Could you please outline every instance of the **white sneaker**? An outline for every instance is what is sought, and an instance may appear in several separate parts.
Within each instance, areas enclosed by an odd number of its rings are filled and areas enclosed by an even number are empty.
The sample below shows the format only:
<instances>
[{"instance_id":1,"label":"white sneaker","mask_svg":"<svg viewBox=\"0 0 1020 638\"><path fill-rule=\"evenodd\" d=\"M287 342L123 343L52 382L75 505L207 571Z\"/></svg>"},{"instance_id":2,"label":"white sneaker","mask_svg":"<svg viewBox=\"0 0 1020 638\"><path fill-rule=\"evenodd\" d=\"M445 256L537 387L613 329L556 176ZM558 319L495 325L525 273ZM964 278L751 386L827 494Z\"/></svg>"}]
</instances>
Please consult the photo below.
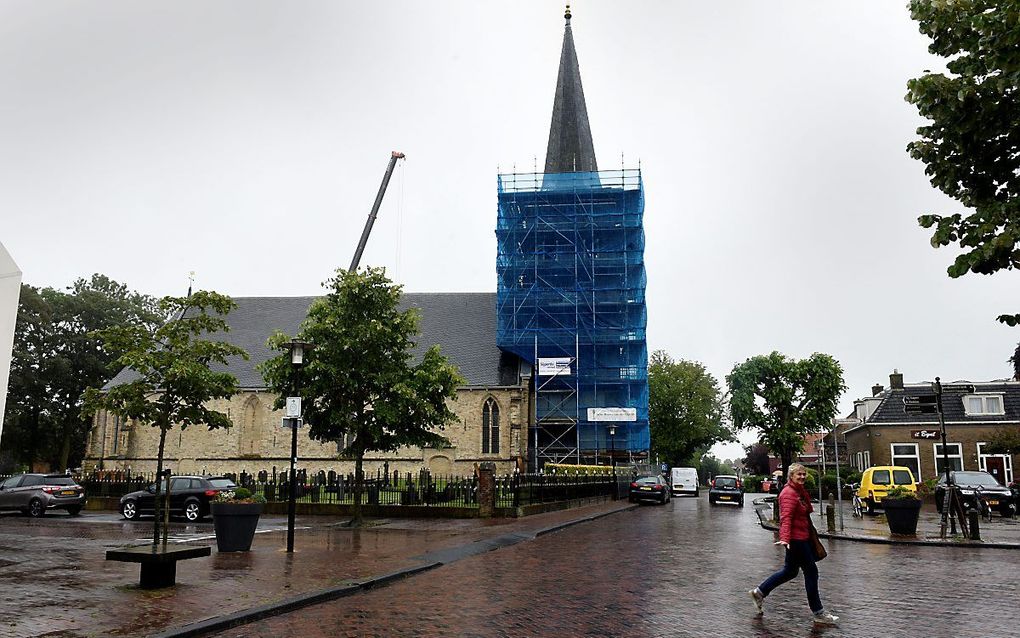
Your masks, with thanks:
<instances>
[{"instance_id":1,"label":"white sneaker","mask_svg":"<svg viewBox=\"0 0 1020 638\"><path fill-rule=\"evenodd\" d=\"M764 611L763 606L764 597L758 589L759 588L755 588L748 591L748 594L752 599L757 611L757 615L762 615Z\"/></svg>"},{"instance_id":2,"label":"white sneaker","mask_svg":"<svg viewBox=\"0 0 1020 638\"><path fill-rule=\"evenodd\" d=\"M839 617L824 611L814 615L814 623L817 625L835 625L838 623Z\"/></svg>"}]
</instances>

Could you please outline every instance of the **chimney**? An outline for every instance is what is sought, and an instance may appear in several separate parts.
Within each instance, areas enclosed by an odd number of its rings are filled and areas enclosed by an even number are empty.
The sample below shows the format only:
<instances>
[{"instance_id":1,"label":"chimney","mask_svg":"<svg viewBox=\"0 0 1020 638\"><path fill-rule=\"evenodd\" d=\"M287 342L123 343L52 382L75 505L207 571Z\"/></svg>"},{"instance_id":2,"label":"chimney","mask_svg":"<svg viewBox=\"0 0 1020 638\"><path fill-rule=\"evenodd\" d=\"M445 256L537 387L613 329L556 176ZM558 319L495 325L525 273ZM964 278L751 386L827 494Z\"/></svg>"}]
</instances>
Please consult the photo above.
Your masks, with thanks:
<instances>
[{"instance_id":1,"label":"chimney","mask_svg":"<svg viewBox=\"0 0 1020 638\"><path fill-rule=\"evenodd\" d=\"M876 384L872 386L872 397L876 396L882 392L883 392L884 388L881 384Z\"/></svg>"},{"instance_id":2,"label":"chimney","mask_svg":"<svg viewBox=\"0 0 1020 638\"><path fill-rule=\"evenodd\" d=\"M894 372L889 376L890 382L890 389L903 389L903 375L894 368Z\"/></svg>"}]
</instances>

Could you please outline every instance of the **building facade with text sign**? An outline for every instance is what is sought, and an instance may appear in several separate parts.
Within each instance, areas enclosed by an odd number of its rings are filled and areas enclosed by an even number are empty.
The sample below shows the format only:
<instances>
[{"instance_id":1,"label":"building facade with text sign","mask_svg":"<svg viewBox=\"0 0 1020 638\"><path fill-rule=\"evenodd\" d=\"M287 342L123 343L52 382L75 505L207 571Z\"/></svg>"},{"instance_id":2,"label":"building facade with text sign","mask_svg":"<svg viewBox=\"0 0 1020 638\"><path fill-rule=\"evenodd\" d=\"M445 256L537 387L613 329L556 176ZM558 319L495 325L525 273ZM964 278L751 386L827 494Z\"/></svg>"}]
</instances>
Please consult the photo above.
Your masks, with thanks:
<instances>
[{"instance_id":1,"label":"building facade with text sign","mask_svg":"<svg viewBox=\"0 0 1020 638\"><path fill-rule=\"evenodd\" d=\"M1020 382L1003 380L984 382L957 381L943 383L941 405L946 431L946 445L943 451L937 396L931 382L903 384L903 375L895 371L890 377L890 388L874 385L871 397L856 401L853 418L858 423L844 429L841 443L845 445L849 464L859 470L878 465L897 465L909 467L920 482L943 474L946 459L951 470L986 471L1006 486L1019 477L1015 474L1018 455L992 454L987 445L995 433L1004 428L1020 429Z\"/></svg>"}]
</instances>

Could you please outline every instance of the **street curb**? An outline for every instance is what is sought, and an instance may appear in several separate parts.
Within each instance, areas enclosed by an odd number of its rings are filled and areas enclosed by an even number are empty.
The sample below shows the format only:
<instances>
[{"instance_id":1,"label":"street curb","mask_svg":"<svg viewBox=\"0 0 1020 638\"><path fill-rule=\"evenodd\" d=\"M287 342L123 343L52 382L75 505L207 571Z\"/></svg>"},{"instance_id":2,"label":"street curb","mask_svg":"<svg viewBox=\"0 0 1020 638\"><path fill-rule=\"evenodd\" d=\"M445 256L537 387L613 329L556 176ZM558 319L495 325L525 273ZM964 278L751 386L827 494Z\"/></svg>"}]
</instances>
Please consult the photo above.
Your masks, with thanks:
<instances>
[{"instance_id":1,"label":"street curb","mask_svg":"<svg viewBox=\"0 0 1020 638\"><path fill-rule=\"evenodd\" d=\"M541 529L532 534L505 535L486 541L478 541L444 551L450 557L445 560L433 560L422 565L399 570L350 584L311 592L276 602L269 603L223 616L219 616L155 634L151 634L148 638L194 638L225 630L313 605L349 596L359 592L365 591L451 563L466 557L532 540L540 536L567 528L580 523L593 521L606 516L635 509L639 505L631 505L619 509L583 517ZM455 551L481 544L493 545L484 551ZM463 554L452 557L451 552Z\"/></svg>"},{"instance_id":2,"label":"street curb","mask_svg":"<svg viewBox=\"0 0 1020 638\"><path fill-rule=\"evenodd\" d=\"M824 531L818 531L818 537L823 538L876 544L899 545L916 545L934 547L988 548L989 549L1008 549L1015 550L1020 549L1020 544L1014 543L989 542L968 540L962 541L947 541L932 539L892 538L885 538L852 534L836 533ZM772 531L778 531L778 526L759 521L762 528Z\"/></svg>"},{"instance_id":3,"label":"street curb","mask_svg":"<svg viewBox=\"0 0 1020 638\"><path fill-rule=\"evenodd\" d=\"M601 513L569 521L536 531L534 535L535 538L573 526L581 523L593 521L598 519L604 517L622 512L634 510L640 506L637 504L631 504L616 510Z\"/></svg>"}]
</instances>

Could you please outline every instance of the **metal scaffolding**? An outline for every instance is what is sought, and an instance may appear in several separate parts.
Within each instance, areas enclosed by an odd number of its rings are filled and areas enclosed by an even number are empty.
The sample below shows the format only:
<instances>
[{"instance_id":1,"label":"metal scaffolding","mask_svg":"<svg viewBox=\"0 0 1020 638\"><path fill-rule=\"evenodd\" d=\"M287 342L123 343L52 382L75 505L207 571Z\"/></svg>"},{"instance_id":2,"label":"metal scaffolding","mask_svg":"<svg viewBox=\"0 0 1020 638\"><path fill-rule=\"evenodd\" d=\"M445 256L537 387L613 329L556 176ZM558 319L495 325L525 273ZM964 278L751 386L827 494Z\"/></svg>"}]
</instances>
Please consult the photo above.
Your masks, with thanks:
<instances>
[{"instance_id":1,"label":"metal scaffolding","mask_svg":"<svg viewBox=\"0 0 1020 638\"><path fill-rule=\"evenodd\" d=\"M545 462L583 462L612 451L632 457L647 452L649 445L644 247L643 216L644 199L640 168L598 172L505 174L498 176L497 269L497 345L533 364L534 415L530 433L530 466L539 470Z\"/></svg>"}]
</instances>

